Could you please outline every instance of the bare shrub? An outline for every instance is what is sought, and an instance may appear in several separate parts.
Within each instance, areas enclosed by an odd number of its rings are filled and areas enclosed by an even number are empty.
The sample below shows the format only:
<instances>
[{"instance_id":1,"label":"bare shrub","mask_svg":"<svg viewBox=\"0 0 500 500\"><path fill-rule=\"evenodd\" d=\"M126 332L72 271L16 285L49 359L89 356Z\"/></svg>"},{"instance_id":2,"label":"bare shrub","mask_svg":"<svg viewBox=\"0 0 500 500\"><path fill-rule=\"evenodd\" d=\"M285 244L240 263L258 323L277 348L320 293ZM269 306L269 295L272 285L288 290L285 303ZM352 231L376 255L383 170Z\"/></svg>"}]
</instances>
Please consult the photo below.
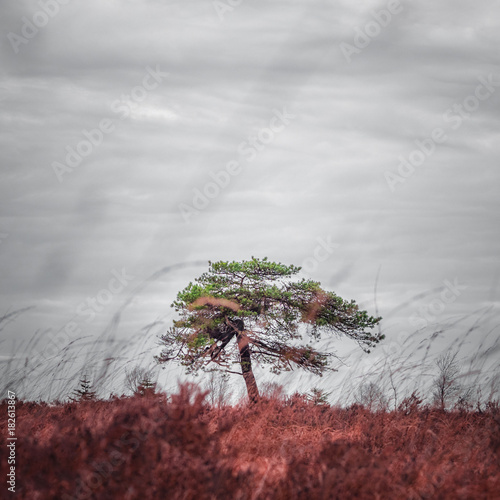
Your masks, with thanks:
<instances>
[{"instance_id":1,"label":"bare shrub","mask_svg":"<svg viewBox=\"0 0 500 500\"><path fill-rule=\"evenodd\" d=\"M386 410L388 407L388 401L382 389L374 382L363 382L358 388L355 394L355 402L365 407L370 411L377 411Z\"/></svg>"},{"instance_id":2,"label":"bare shrub","mask_svg":"<svg viewBox=\"0 0 500 500\"><path fill-rule=\"evenodd\" d=\"M437 359L436 364L438 371L438 375L433 382L433 393L434 403L440 408L444 410L452 400L456 399L462 390L462 386L458 382L458 378L460 374L460 367L457 358L457 353L448 352L448 353L442 355Z\"/></svg>"}]
</instances>

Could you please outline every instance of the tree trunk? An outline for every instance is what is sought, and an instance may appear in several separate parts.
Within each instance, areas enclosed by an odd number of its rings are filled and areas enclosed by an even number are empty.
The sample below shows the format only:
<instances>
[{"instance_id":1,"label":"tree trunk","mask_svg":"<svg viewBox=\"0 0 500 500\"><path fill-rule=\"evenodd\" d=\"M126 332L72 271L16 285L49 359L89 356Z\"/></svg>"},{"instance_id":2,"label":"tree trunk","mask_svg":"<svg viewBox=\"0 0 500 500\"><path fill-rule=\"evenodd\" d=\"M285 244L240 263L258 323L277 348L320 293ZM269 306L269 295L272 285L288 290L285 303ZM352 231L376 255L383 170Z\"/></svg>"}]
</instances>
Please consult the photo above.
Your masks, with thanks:
<instances>
[{"instance_id":1,"label":"tree trunk","mask_svg":"<svg viewBox=\"0 0 500 500\"><path fill-rule=\"evenodd\" d=\"M242 372L247 389L247 392L251 403L256 403L259 399L259 394L251 363L251 354L248 337L244 331L244 325L243 320L238 320L233 323L232 327L236 330L237 336L237 342L240 354L240 361Z\"/></svg>"}]
</instances>

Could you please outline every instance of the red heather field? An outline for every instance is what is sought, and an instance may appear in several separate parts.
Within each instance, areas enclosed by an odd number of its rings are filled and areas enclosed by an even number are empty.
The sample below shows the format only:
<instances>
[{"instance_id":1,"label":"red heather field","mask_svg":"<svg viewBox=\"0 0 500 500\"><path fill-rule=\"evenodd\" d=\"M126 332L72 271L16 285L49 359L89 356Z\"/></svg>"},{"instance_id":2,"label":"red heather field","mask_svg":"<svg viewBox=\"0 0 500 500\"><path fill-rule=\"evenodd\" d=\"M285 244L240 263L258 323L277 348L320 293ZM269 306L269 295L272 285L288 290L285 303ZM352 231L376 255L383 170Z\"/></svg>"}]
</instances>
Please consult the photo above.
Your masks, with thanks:
<instances>
[{"instance_id":1,"label":"red heather field","mask_svg":"<svg viewBox=\"0 0 500 500\"><path fill-rule=\"evenodd\" d=\"M493 499L500 498L500 412L497 404L490 404L480 411L447 412L429 408L408 407L405 411L371 412L359 406L344 409L315 405L298 395L282 400L265 400L254 406L243 405L218 409L209 407L204 401L204 396L193 387L183 386L178 393L167 400L165 396L121 398L112 400L51 405L18 401L16 424L17 446L15 495L2 488L10 497L29 500L44 499L254 499ZM2 456L6 445L6 408L1 407ZM1 459L2 477L6 478L6 461Z\"/></svg>"}]
</instances>

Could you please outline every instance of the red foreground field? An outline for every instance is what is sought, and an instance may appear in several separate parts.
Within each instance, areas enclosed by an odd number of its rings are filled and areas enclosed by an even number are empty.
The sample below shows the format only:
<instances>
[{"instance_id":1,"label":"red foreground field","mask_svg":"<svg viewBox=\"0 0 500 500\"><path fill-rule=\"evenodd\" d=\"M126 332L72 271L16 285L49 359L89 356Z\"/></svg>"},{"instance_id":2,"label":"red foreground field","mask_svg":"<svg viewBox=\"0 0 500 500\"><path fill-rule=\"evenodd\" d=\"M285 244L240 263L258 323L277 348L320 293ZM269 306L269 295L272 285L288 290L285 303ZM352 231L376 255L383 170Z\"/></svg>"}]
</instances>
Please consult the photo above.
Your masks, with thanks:
<instances>
[{"instance_id":1,"label":"red foreground field","mask_svg":"<svg viewBox=\"0 0 500 500\"><path fill-rule=\"evenodd\" d=\"M315 405L298 395L283 401L264 401L254 406L240 406L216 409L204 404L204 395L186 385L168 400L163 396L123 398L113 400L52 405L18 402L16 413L16 493L10 493L4 483L1 496L30 500L109 499L280 499L500 499L500 414L497 404L476 412L448 412L426 408L374 413L360 407L344 409ZM6 404L0 405L1 449L6 450ZM7 463L1 458L1 475L6 478Z\"/></svg>"}]
</instances>

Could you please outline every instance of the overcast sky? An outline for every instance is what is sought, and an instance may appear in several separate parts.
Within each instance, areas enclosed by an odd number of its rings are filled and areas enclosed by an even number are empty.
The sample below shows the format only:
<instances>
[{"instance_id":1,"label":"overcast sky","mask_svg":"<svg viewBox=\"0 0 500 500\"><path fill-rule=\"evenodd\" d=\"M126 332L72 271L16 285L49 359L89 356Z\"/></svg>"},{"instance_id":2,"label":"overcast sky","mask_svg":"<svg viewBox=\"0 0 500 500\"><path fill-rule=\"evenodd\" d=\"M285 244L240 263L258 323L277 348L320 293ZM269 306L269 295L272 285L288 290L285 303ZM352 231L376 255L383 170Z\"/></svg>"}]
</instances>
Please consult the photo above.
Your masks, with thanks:
<instances>
[{"instance_id":1,"label":"overcast sky","mask_svg":"<svg viewBox=\"0 0 500 500\"><path fill-rule=\"evenodd\" d=\"M115 340L139 339L147 347L155 346L155 334L140 330L161 318L167 325L172 316L169 306L178 290L206 270L208 260L240 260L256 256L304 267L304 274L375 314L375 296L387 340L379 358L408 351L415 330L429 334L462 318L482 320L481 327L464 340L465 324L444 328L432 349L460 345L462 357L472 356L496 342L499 298L500 76L500 1L385 1L321 0L221 2L140 0L106 1L3 1L1 18L0 149L0 315L28 308L3 327L2 357L20 356L35 333L48 337L63 329L69 338L100 336L115 315ZM185 267L164 269L183 262Z\"/></svg>"}]
</instances>

